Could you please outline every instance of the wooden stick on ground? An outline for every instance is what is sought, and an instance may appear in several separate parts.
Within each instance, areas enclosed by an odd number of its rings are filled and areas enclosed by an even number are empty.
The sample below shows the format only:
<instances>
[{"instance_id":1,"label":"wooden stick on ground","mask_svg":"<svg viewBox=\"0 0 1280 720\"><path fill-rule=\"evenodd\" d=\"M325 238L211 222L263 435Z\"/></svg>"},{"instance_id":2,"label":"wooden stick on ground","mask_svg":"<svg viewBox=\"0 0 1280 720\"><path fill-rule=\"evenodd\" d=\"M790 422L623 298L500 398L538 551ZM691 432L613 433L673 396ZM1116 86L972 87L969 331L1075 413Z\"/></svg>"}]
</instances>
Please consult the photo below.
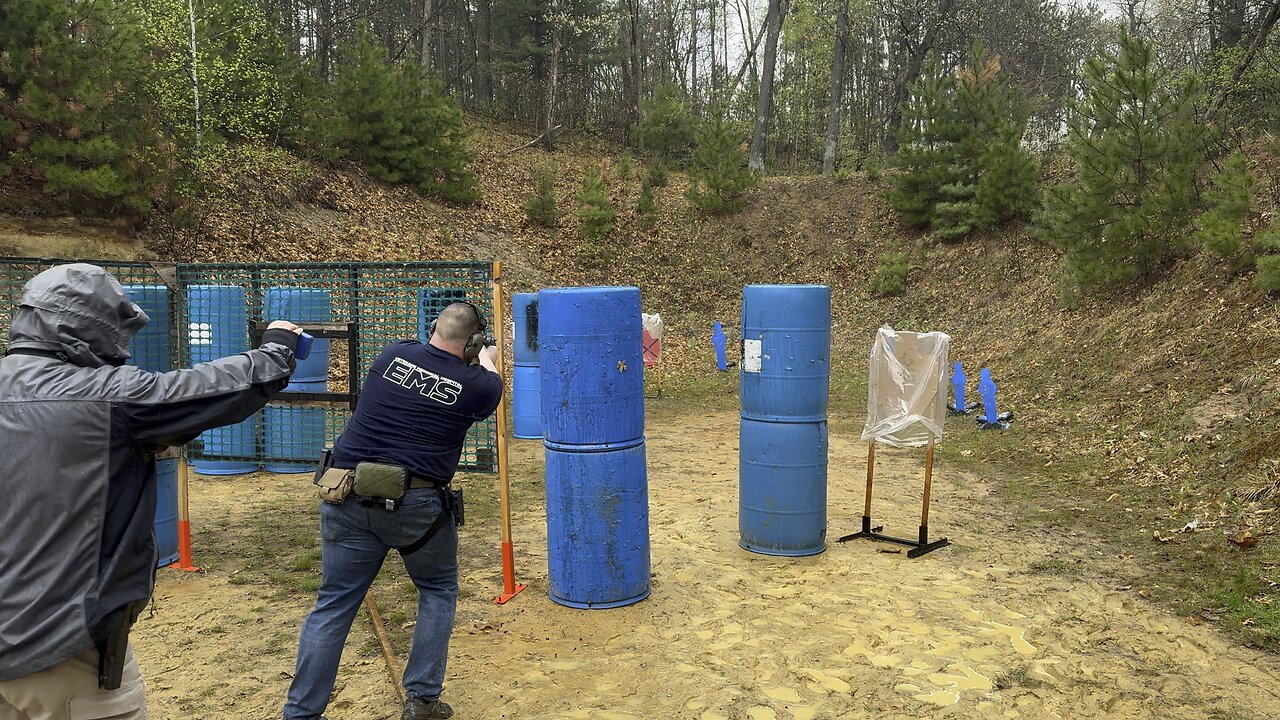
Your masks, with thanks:
<instances>
[{"instance_id":1,"label":"wooden stick on ground","mask_svg":"<svg viewBox=\"0 0 1280 720\"><path fill-rule=\"evenodd\" d=\"M562 128L562 125L557 125L550 130L551 131L544 132L532 140L524 144L503 152L507 155L511 154L534 145L543 140L543 139L547 134L547 132L555 132Z\"/></svg>"},{"instance_id":2,"label":"wooden stick on ground","mask_svg":"<svg viewBox=\"0 0 1280 720\"><path fill-rule=\"evenodd\" d=\"M370 588L366 593L365 604L373 624L377 636L381 645L389 674L400 702L404 703L406 699L402 683L403 673L398 659L391 644Z\"/></svg>"}]
</instances>

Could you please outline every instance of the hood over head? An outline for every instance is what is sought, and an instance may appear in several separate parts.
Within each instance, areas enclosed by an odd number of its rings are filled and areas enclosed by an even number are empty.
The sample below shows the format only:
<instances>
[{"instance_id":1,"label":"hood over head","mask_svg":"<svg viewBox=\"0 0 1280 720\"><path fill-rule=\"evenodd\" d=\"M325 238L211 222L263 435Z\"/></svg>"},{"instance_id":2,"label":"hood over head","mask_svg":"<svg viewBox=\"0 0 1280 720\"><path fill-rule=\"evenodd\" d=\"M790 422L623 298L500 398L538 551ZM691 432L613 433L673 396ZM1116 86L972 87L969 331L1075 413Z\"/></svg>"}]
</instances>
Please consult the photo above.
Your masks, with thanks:
<instances>
[{"instance_id":1,"label":"hood over head","mask_svg":"<svg viewBox=\"0 0 1280 720\"><path fill-rule=\"evenodd\" d=\"M32 278L25 286L23 296L11 322L9 351L24 349L60 353L70 362L84 367L119 366L129 358L129 345L136 334L150 320L145 312L129 298L118 281L103 268L87 264L78 263L55 266Z\"/></svg>"}]
</instances>

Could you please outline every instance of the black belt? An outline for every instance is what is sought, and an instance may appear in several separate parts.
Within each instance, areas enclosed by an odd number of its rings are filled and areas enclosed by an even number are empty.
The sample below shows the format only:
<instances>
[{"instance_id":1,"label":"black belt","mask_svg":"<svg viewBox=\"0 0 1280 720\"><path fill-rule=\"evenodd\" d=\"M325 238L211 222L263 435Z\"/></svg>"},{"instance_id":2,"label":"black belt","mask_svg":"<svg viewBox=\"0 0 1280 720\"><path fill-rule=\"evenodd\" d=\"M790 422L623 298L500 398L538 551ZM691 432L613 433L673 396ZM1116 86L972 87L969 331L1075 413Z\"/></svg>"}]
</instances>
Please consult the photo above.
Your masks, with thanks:
<instances>
[{"instance_id":1,"label":"black belt","mask_svg":"<svg viewBox=\"0 0 1280 720\"><path fill-rule=\"evenodd\" d=\"M413 489L422 488L426 488L447 487L449 483L445 482L441 482L424 476L410 474L409 479L409 488Z\"/></svg>"}]
</instances>

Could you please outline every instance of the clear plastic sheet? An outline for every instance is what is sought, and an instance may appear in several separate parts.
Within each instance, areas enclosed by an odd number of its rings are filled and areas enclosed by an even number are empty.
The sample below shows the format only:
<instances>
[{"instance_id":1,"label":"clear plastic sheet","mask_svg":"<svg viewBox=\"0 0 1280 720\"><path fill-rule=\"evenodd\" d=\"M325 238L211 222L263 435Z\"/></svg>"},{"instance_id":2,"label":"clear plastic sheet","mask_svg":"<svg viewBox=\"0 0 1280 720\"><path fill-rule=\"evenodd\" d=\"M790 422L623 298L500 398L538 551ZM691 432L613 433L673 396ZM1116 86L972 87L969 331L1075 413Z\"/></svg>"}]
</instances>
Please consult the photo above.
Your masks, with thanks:
<instances>
[{"instance_id":1,"label":"clear plastic sheet","mask_svg":"<svg viewBox=\"0 0 1280 720\"><path fill-rule=\"evenodd\" d=\"M878 330L870 356L867 421L861 439L895 447L919 447L927 444L931 436L937 442L941 442L946 411L946 378L950 336L940 332L920 333L895 331L888 325Z\"/></svg>"}]
</instances>

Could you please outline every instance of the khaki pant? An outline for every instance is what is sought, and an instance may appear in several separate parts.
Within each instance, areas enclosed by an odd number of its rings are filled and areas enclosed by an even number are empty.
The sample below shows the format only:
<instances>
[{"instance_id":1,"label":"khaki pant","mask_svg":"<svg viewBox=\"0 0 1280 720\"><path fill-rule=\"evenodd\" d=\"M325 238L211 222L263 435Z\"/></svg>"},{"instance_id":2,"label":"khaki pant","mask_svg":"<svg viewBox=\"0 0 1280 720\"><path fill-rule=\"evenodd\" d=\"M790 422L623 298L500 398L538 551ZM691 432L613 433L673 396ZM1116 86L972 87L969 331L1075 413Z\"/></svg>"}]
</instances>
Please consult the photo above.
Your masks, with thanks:
<instances>
[{"instance_id":1,"label":"khaki pant","mask_svg":"<svg viewBox=\"0 0 1280 720\"><path fill-rule=\"evenodd\" d=\"M147 716L144 683L136 658L129 646L120 688L112 691L101 690L98 686L98 651L93 648L50 669L17 679L0 682L0 720L145 720Z\"/></svg>"}]
</instances>

